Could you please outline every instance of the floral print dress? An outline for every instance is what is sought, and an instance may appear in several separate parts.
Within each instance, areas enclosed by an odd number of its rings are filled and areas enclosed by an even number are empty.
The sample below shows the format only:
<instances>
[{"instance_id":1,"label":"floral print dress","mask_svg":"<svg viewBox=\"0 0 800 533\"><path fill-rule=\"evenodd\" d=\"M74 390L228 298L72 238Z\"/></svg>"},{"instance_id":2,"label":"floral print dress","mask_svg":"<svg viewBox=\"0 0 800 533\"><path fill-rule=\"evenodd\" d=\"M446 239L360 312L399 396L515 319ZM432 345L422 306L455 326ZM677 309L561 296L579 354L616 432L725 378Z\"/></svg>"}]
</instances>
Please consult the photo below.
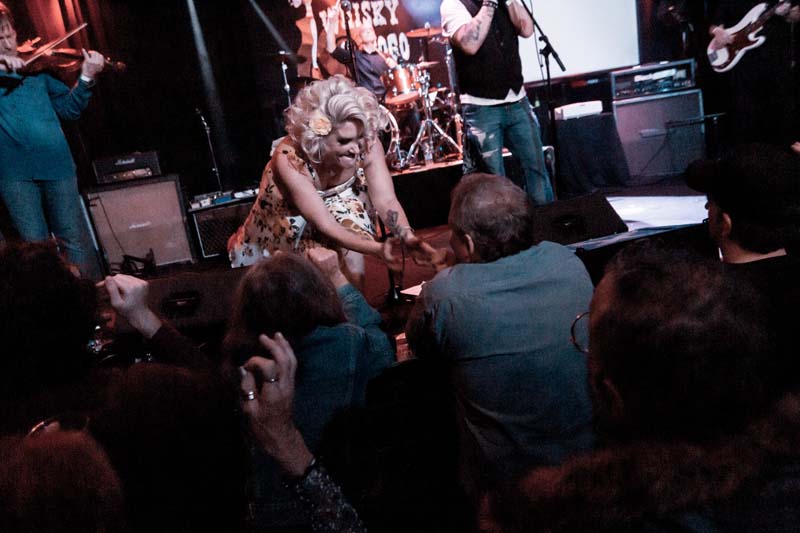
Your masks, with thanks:
<instances>
[{"instance_id":1,"label":"floral print dress","mask_svg":"<svg viewBox=\"0 0 800 533\"><path fill-rule=\"evenodd\" d=\"M337 249L337 245L310 225L295 207L283 197L274 180L276 156L273 156L263 172L258 195L248 216L243 224L229 240L228 249L231 266L235 268L252 264L276 251L304 253L309 249L321 246ZM367 239L374 239L375 232L370 217L371 206L363 169L359 168L354 176L344 183L322 191L320 180L313 170L298 154L298 148L287 140L278 146L276 151L286 155L293 167L311 181L319 193L330 213L341 226Z\"/></svg>"}]
</instances>

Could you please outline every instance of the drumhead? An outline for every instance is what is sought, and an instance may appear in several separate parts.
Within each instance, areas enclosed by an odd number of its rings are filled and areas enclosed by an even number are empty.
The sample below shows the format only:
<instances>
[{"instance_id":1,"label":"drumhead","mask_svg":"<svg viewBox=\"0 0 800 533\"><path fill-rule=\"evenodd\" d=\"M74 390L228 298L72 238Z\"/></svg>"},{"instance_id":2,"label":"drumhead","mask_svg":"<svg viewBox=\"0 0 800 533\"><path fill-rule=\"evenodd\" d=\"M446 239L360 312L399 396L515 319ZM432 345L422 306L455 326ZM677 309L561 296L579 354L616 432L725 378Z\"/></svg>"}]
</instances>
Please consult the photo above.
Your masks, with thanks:
<instances>
[{"instance_id":1,"label":"drumhead","mask_svg":"<svg viewBox=\"0 0 800 533\"><path fill-rule=\"evenodd\" d=\"M415 65L410 64L408 65L398 65L388 71L382 78L382 80L387 91L385 101L387 105L394 106L405 105L415 101L420 98L419 91L420 86L419 79L419 72Z\"/></svg>"}]
</instances>

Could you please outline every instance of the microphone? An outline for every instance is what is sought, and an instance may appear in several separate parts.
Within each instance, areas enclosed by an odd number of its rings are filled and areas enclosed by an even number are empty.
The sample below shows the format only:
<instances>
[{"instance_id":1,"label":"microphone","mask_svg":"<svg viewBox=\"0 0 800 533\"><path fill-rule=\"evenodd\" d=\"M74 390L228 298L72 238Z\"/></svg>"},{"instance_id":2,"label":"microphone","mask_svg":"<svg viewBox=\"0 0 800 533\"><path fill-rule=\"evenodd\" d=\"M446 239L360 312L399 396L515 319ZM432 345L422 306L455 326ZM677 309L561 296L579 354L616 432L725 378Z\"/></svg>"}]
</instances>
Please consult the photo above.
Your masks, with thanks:
<instances>
[{"instance_id":1,"label":"microphone","mask_svg":"<svg viewBox=\"0 0 800 533\"><path fill-rule=\"evenodd\" d=\"M352 7L351 2L350 0L342 0L341 3L341 8L345 11L350 11Z\"/></svg>"}]
</instances>

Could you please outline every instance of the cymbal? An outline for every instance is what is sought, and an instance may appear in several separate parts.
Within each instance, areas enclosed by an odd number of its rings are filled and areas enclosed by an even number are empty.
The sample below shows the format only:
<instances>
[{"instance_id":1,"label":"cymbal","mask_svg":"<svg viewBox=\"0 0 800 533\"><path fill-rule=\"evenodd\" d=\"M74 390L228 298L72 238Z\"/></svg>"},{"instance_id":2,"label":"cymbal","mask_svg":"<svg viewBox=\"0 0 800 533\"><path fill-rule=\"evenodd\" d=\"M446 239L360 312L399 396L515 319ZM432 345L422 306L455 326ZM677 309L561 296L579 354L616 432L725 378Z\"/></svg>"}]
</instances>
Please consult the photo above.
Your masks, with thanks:
<instances>
[{"instance_id":1,"label":"cymbal","mask_svg":"<svg viewBox=\"0 0 800 533\"><path fill-rule=\"evenodd\" d=\"M442 29L438 27L432 27L428 28L419 28L411 30L406 33L407 37L412 38L430 38L434 36L440 35L442 33Z\"/></svg>"},{"instance_id":2,"label":"cymbal","mask_svg":"<svg viewBox=\"0 0 800 533\"><path fill-rule=\"evenodd\" d=\"M291 54L284 51L279 51L275 53L267 54L265 57L271 61L280 63L285 62L299 65L304 63L309 59L303 56L295 54Z\"/></svg>"},{"instance_id":3,"label":"cymbal","mask_svg":"<svg viewBox=\"0 0 800 533\"><path fill-rule=\"evenodd\" d=\"M437 61L426 61L418 63L416 65L417 68L426 69L437 65L441 62Z\"/></svg>"}]
</instances>

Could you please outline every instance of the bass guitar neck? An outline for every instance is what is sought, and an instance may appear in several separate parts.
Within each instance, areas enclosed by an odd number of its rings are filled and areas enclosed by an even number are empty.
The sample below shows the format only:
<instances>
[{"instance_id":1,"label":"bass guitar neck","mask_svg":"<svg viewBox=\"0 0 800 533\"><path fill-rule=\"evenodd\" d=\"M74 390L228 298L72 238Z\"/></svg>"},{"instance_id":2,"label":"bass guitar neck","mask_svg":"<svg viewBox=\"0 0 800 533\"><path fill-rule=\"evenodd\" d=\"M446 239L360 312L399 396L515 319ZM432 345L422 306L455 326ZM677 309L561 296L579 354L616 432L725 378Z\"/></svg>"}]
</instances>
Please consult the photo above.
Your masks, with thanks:
<instances>
[{"instance_id":1,"label":"bass guitar neck","mask_svg":"<svg viewBox=\"0 0 800 533\"><path fill-rule=\"evenodd\" d=\"M722 48L715 48L713 39L708 47L707 53L710 64L714 71L720 73L732 70L748 52L763 45L766 39L761 33L765 25L776 13L780 6L790 3L786 1L776 3L771 7L766 3L760 3L755 6L735 25L725 30L731 38L731 42Z\"/></svg>"}]
</instances>

